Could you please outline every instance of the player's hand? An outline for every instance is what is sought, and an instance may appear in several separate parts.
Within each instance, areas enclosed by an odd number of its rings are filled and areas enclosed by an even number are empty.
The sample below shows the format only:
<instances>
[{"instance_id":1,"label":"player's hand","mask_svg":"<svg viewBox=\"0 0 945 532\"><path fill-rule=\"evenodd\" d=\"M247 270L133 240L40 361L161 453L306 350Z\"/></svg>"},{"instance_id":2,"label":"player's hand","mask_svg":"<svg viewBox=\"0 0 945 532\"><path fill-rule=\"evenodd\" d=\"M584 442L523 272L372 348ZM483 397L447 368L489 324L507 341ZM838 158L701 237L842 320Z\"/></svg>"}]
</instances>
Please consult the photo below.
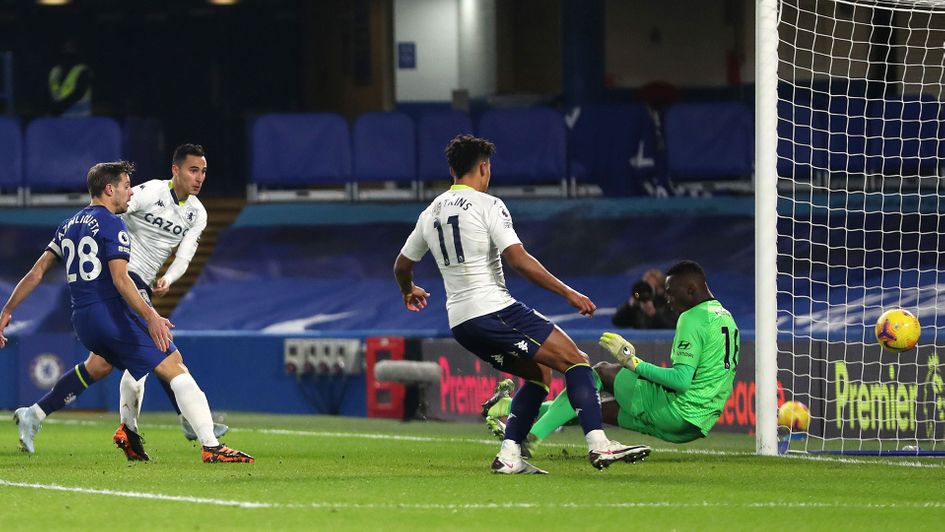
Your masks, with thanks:
<instances>
[{"instance_id":1,"label":"player's hand","mask_svg":"<svg viewBox=\"0 0 945 532\"><path fill-rule=\"evenodd\" d=\"M635 355L635 347L620 335L615 333L608 332L604 332L599 340L599 344L607 350L621 365L630 370L635 372L636 368L642 361Z\"/></svg>"},{"instance_id":2,"label":"player's hand","mask_svg":"<svg viewBox=\"0 0 945 532\"><path fill-rule=\"evenodd\" d=\"M409 293L403 294L403 298L405 306L409 311L418 312L427 306L427 298L431 295L419 286L413 285L413 287Z\"/></svg>"},{"instance_id":3,"label":"player's hand","mask_svg":"<svg viewBox=\"0 0 945 532\"><path fill-rule=\"evenodd\" d=\"M162 317L155 312L147 323L149 334L157 347L163 352L167 350L174 337L169 330L175 326L170 321Z\"/></svg>"},{"instance_id":4,"label":"player's hand","mask_svg":"<svg viewBox=\"0 0 945 532\"><path fill-rule=\"evenodd\" d=\"M161 297L167 294L171 285L171 284L165 277L161 277L156 283L153 290L153 295L157 297Z\"/></svg>"},{"instance_id":5,"label":"player's hand","mask_svg":"<svg viewBox=\"0 0 945 532\"><path fill-rule=\"evenodd\" d=\"M3 333L6 327L12 319L12 313L4 311L0 312L0 349L4 348L9 340L3 335Z\"/></svg>"},{"instance_id":6,"label":"player's hand","mask_svg":"<svg viewBox=\"0 0 945 532\"><path fill-rule=\"evenodd\" d=\"M581 315L592 317L597 308L595 304L586 296L572 289L565 296L571 306L577 309Z\"/></svg>"}]
</instances>

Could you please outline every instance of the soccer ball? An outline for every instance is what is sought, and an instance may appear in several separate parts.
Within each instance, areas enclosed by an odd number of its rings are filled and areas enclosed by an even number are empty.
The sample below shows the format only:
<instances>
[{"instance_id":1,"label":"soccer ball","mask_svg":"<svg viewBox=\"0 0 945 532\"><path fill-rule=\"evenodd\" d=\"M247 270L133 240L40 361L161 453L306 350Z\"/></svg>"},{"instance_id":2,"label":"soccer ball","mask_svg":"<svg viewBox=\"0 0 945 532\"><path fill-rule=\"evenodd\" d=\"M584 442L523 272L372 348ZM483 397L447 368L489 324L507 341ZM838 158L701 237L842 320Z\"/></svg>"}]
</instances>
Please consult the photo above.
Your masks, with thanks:
<instances>
[{"instance_id":1,"label":"soccer ball","mask_svg":"<svg viewBox=\"0 0 945 532\"><path fill-rule=\"evenodd\" d=\"M809 410L806 405L798 401L786 401L778 410L778 424L789 428L793 431L797 431L802 432L807 430L809 426L811 417Z\"/></svg>"},{"instance_id":2,"label":"soccer ball","mask_svg":"<svg viewBox=\"0 0 945 532\"><path fill-rule=\"evenodd\" d=\"M918 341L921 333L921 327L917 318L911 313L904 309L896 308L884 312L879 318L876 324L875 331L877 340L885 349L895 352L901 352L914 348Z\"/></svg>"}]
</instances>

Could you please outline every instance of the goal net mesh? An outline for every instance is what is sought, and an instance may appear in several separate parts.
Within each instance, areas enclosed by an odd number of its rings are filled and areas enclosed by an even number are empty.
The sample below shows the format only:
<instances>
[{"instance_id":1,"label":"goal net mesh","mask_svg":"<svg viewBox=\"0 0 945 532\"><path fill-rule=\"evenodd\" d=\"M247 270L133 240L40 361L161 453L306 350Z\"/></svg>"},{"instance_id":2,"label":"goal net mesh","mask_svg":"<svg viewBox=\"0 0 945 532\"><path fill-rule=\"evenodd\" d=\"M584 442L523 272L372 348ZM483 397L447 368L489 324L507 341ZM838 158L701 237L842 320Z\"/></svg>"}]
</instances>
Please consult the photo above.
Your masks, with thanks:
<instances>
[{"instance_id":1,"label":"goal net mesh","mask_svg":"<svg viewBox=\"0 0 945 532\"><path fill-rule=\"evenodd\" d=\"M885 1L783 0L779 3L778 52L778 370L779 402L792 399L808 405L812 420L806 431L779 434L794 452L850 452L945 451L945 389L938 345L945 320L945 274L943 270L945 142L945 1ZM874 327L881 312L898 306L915 313L924 327L918 348L898 354L882 350L876 341Z\"/></svg>"}]
</instances>

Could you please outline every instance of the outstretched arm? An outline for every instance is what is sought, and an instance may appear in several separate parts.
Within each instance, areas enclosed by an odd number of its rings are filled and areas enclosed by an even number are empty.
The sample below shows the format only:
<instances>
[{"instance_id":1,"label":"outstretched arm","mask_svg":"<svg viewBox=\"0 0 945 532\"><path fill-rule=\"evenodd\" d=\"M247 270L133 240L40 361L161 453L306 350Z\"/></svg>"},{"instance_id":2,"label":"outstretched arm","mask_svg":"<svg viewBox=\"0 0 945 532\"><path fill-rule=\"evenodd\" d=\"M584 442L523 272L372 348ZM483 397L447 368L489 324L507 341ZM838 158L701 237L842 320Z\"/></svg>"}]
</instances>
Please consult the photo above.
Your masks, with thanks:
<instances>
[{"instance_id":1,"label":"outstretched arm","mask_svg":"<svg viewBox=\"0 0 945 532\"><path fill-rule=\"evenodd\" d=\"M171 285L185 273L197 250L202 231L206 228L207 223L206 214L201 214L197 224L191 228L181 241L175 253L175 257L164 276L157 280L154 289L155 296L163 296L168 292Z\"/></svg>"},{"instance_id":2,"label":"outstretched arm","mask_svg":"<svg viewBox=\"0 0 945 532\"><path fill-rule=\"evenodd\" d=\"M676 364L669 368L664 368L648 362L641 361L636 368L636 373L640 376L652 382L671 389L680 394L686 392L691 385L695 372L695 368L685 364Z\"/></svg>"},{"instance_id":3,"label":"outstretched arm","mask_svg":"<svg viewBox=\"0 0 945 532\"><path fill-rule=\"evenodd\" d=\"M19 282L14 289L0 313L0 348L6 347L7 339L3 334L6 327L12 319L12 313L31 293L42 280L47 271L58 261L58 257L49 250L45 250L30 270Z\"/></svg>"},{"instance_id":4,"label":"outstretched arm","mask_svg":"<svg viewBox=\"0 0 945 532\"><path fill-rule=\"evenodd\" d=\"M527 252L522 244L514 244L507 247L502 253L502 257L514 270L533 283L545 289L562 296L583 315L592 316L597 306L586 296L576 291L551 274L541 263Z\"/></svg>"},{"instance_id":5,"label":"outstretched arm","mask_svg":"<svg viewBox=\"0 0 945 532\"><path fill-rule=\"evenodd\" d=\"M598 343L607 350L621 365L640 376L650 381L673 390L679 393L683 393L689 389L695 373L695 368L686 364L676 364L670 368L664 368L644 361L636 356L635 346L618 334L604 331Z\"/></svg>"},{"instance_id":6,"label":"outstretched arm","mask_svg":"<svg viewBox=\"0 0 945 532\"><path fill-rule=\"evenodd\" d=\"M420 287L414 284L412 270L415 263L400 253L395 261L394 270L394 275L403 296L403 300L406 308L411 311L418 312L427 306L427 298L431 295Z\"/></svg>"},{"instance_id":7,"label":"outstretched arm","mask_svg":"<svg viewBox=\"0 0 945 532\"><path fill-rule=\"evenodd\" d=\"M170 321L160 316L157 311L146 302L139 293L135 284L128 274L128 262L120 258L110 260L108 264L114 285L122 297L130 307L146 321L149 334L157 347L162 351L166 351L172 339L170 330L173 326Z\"/></svg>"}]
</instances>

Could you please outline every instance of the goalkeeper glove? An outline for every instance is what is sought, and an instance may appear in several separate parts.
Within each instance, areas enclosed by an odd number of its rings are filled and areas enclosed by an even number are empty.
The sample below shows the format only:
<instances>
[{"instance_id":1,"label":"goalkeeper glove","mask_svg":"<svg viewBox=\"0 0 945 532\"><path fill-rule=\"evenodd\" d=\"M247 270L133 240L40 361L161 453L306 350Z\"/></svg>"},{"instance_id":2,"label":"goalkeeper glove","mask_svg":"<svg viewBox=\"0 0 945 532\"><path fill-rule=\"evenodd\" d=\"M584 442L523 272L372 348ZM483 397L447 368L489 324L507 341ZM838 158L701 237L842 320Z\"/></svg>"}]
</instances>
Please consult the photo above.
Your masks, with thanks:
<instances>
[{"instance_id":1,"label":"goalkeeper glove","mask_svg":"<svg viewBox=\"0 0 945 532\"><path fill-rule=\"evenodd\" d=\"M599 340L599 344L610 352L615 359L623 366L628 369L635 372L637 366L643 361L635 355L635 347L628 341L618 334L609 332L604 332Z\"/></svg>"}]
</instances>

